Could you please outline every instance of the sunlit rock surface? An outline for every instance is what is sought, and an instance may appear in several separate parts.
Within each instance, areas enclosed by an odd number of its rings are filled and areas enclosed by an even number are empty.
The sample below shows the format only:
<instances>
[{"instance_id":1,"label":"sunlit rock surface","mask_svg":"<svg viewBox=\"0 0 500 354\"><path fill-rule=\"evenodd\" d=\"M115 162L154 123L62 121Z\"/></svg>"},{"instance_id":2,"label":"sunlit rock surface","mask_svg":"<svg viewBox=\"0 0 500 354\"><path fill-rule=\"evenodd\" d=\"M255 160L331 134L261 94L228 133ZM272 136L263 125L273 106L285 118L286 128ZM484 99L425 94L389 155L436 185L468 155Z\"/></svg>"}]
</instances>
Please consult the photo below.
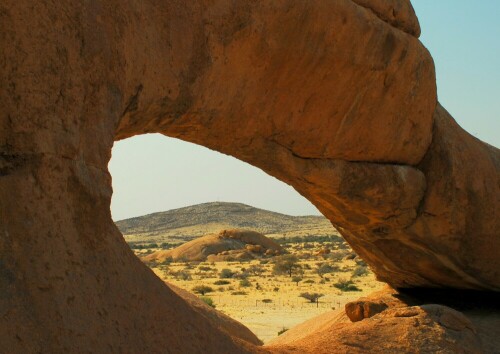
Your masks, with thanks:
<instances>
[{"instance_id":1,"label":"sunlit rock surface","mask_svg":"<svg viewBox=\"0 0 500 354\"><path fill-rule=\"evenodd\" d=\"M233 353L263 351L217 328L171 290L131 253L112 221L109 209L112 191L107 165L114 140L154 131L200 144L244 160L295 187L326 215L380 278L396 287L445 287L498 290L500 286L499 151L465 133L436 101L435 73L431 56L416 37L420 30L409 1L345 0L312 2L284 0L268 2L236 1L87 1L43 2L4 0L0 5L0 229L0 341L7 352L152 352ZM377 316L358 322L375 321Z\"/></svg>"}]
</instances>

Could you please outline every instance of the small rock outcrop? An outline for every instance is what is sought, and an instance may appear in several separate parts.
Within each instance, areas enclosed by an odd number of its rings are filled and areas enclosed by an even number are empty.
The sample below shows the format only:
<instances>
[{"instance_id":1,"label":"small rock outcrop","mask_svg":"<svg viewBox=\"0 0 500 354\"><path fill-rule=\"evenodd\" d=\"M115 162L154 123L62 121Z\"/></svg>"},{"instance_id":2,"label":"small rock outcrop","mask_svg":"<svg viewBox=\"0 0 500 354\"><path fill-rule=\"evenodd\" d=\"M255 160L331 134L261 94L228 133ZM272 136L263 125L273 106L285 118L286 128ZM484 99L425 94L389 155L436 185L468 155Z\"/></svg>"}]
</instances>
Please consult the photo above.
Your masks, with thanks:
<instances>
[{"instance_id":1,"label":"small rock outcrop","mask_svg":"<svg viewBox=\"0 0 500 354\"><path fill-rule=\"evenodd\" d=\"M492 312L490 308L482 309L477 303L474 309L458 311L449 306L421 300L417 297L400 293L392 289L388 288L346 305L345 309L329 312L307 321L289 330L267 344L265 347L276 353L305 353L309 354L336 353L459 353L496 353L500 347L499 335L500 321L500 313L497 305L491 304L498 309Z\"/></svg>"},{"instance_id":2,"label":"small rock outcrop","mask_svg":"<svg viewBox=\"0 0 500 354\"><path fill-rule=\"evenodd\" d=\"M161 263L166 260L179 261L209 261L248 260L261 257L270 254L277 255L284 252L283 248L277 243L263 235L257 232L245 230L223 230L216 234L210 234L185 243L180 246L170 250L164 250L151 253L143 258L144 261L153 261Z\"/></svg>"}]
</instances>

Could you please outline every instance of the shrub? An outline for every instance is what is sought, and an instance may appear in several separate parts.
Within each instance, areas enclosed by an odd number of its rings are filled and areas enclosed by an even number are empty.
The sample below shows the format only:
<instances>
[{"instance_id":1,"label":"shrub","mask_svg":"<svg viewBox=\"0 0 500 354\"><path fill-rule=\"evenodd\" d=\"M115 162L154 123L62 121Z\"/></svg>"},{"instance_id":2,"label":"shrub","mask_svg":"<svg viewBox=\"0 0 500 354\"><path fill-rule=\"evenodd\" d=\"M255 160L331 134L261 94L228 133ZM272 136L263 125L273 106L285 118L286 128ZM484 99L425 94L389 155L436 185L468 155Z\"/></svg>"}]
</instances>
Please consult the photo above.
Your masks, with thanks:
<instances>
[{"instance_id":1,"label":"shrub","mask_svg":"<svg viewBox=\"0 0 500 354\"><path fill-rule=\"evenodd\" d=\"M261 274L264 272L264 268L262 266L258 265L252 265L248 268L247 272L252 274L256 276L262 275Z\"/></svg>"},{"instance_id":2,"label":"shrub","mask_svg":"<svg viewBox=\"0 0 500 354\"><path fill-rule=\"evenodd\" d=\"M192 277L189 271L183 270L179 271L170 273L177 279L180 279L185 281L190 280L192 280Z\"/></svg>"},{"instance_id":3,"label":"shrub","mask_svg":"<svg viewBox=\"0 0 500 354\"><path fill-rule=\"evenodd\" d=\"M225 268L226 269L222 269L219 276L221 279L225 279L232 278L234 274L234 272L229 269Z\"/></svg>"},{"instance_id":4,"label":"shrub","mask_svg":"<svg viewBox=\"0 0 500 354\"><path fill-rule=\"evenodd\" d=\"M264 303L272 303L273 302L272 299L267 298L265 299L260 300Z\"/></svg>"},{"instance_id":5,"label":"shrub","mask_svg":"<svg viewBox=\"0 0 500 354\"><path fill-rule=\"evenodd\" d=\"M245 271L244 271L240 273L233 274L233 278L242 279L247 279L249 277L249 273Z\"/></svg>"},{"instance_id":6,"label":"shrub","mask_svg":"<svg viewBox=\"0 0 500 354\"><path fill-rule=\"evenodd\" d=\"M201 271L205 271L203 272L210 271L213 269L211 267L207 266L200 266L197 268Z\"/></svg>"},{"instance_id":7,"label":"shrub","mask_svg":"<svg viewBox=\"0 0 500 354\"><path fill-rule=\"evenodd\" d=\"M316 283L313 281L315 280L310 279L306 279L308 280L303 281L303 283L310 284Z\"/></svg>"},{"instance_id":8,"label":"shrub","mask_svg":"<svg viewBox=\"0 0 500 354\"><path fill-rule=\"evenodd\" d=\"M216 308L216 306L213 301L210 297L201 296L200 299L204 302L209 306L213 308Z\"/></svg>"},{"instance_id":9,"label":"shrub","mask_svg":"<svg viewBox=\"0 0 500 354\"><path fill-rule=\"evenodd\" d=\"M247 292L243 291L235 291L230 294L232 295L247 295Z\"/></svg>"},{"instance_id":10,"label":"shrub","mask_svg":"<svg viewBox=\"0 0 500 354\"><path fill-rule=\"evenodd\" d=\"M334 287L342 291L361 291L353 282L352 280L339 280L337 283L333 284Z\"/></svg>"},{"instance_id":11,"label":"shrub","mask_svg":"<svg viewBox=\"0 0 500 354\"><path fill-rule=\"evenodd\" d=\"M317 302L319 298L323 297L324 295L325 294L316 293L312 293L304 292L306 293L301 293L299 296L304 298L308 300L312 303Z\"/></svg>"},{"instance_id":12,"label":"shrub","mask_svg":"<svg viewBox=\"0 0 500 354\"><path fill-rule=\"evenodd\" d=\"M244 278L246 279L242 279L239 284L241 288L242 287L249 287L251 286L251 282L248 279Z\"/></svg>"},{"instance_id":13,"label":"shrub","mask_svg":"<svg viewBox=\"0 0 500 354\"><path fill-rule=\"evenodd\" d=\"M355 263L359 266L367 267L367 263L363 260L359 258L356 258L355 261Z\"/></svg>"},{"instance_id":14,"label":"shrub","mask_svg":"<svg viewBox=\"0 0 500 354\"><path fill-rule=\"evenodd\" d=\"M316 272L322 279L325 274L332 273L334 270L334 268L330 265L326 263L320 263L316 265L318 266L317 267Z\"/></svg>"},{"instance_id":15,"label":"shrub","mask_svg":"<svg viewBox=\"0 0 500 354\"><path fill-rule=\"evenodd\" d=\"M226 285L230 284L230 281L226 280L218 280L214 282L214 285Z\"/></svg>"},{"instance_id":16,"label":"shrub","mask_svg":"<svg viewBox=\"0 0 500 354\"><path fill-rule=\"evenodd\" d=\"M360 277L368 275L369 271L368 272L368 267L364 265L359 265L354 269L352 277Z\"/></svg>"},{"instance_id":17,"label":"shrub","mask_svg":"<svg viewBox=\"0 0 500 354\"><path fill-rule=\"evenodd\" d=\"M199 285L192 288L192 290L193 292L198 293L202 295L204 295L207 293L215 291L211 287L203 285Z\"/></svg>"},{"instance_id":18,"label":"shrub","mask_svg":"<svg viewBox=\"0 0 500 354\"><path fill-rule=\"evenodd\" d=\"M282 329L278 331L278 336L284 333L290 329L283 327Z\"/></svg>"},{"instance_id":19,"label":"shrub","mask_svg":"<svg viewBox=\"0 0 500 354\"><path fill-rule=\"evenodd\" d=\"M273 273L276 274L286 274L290 276L291 278L293 273L301 268L300 264L299 263L299 259L294 255L284 255L276 259L273 269Z\"/></svg>"},{"instance_id":20,"label":"shrub","mask_svg":"<svg viewBox=\"0 0 500 354\"><path fill-rule=\"evenodd\" d=\"M173 261L172 257L167 257L164 261L159 264L168 265L173 262Z\"/></svg>"},{"instance_id":21,"label":"shrub","mask_svg":"<svg viewBox=\"0 0 500 354\"><path fill-rule=\"evenodd\" d=\"M302 277L300 276L293 276L291 280L293 281L291 282L295 282L298 287L299 282L302 281Z\"/></svg>"}]
</instances>

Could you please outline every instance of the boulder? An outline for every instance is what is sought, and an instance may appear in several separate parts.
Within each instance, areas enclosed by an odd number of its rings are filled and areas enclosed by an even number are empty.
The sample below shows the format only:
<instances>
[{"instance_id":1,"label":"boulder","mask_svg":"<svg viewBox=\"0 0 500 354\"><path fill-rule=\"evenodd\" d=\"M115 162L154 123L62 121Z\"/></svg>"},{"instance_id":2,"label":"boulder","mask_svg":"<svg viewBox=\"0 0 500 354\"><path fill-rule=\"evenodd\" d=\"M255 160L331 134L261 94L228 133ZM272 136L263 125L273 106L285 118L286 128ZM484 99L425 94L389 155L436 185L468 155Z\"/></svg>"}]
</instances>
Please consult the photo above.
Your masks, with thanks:
<instances>
[{"instance_id":1,"label":"boulder","mask_svg":"<svg viewBox=\"0 0 500 354\"><path fill-rule=\"evenodd\" d=\"M277 353L366 353L481 353L494 353L498 350L500 343L498 337L500 325L500 312L497 305L489 299L485 303L473 305L474 309L457 310L449 306L423 301L417 297L387 288L349 304L345 308L323 314L307 321L293 328L266 344L266 348ZM365 316L365 308L369 309L368 316ZM353 323L351 316L355 318Z\"/></svg>"},{"instance_id":2,"label":"boulder","mask_svg":"<svg viewBox=\"0 0 500 354\"><path fill-rule=\"evenodd\" d=\"M388 307L385 303L381 302L365 301L353 301L355 302L350 302L345 305L345 311L347 315L352 322L357 322L362 320L366 318L369 318L383 311Z\"/></svg>"}]
</instances>

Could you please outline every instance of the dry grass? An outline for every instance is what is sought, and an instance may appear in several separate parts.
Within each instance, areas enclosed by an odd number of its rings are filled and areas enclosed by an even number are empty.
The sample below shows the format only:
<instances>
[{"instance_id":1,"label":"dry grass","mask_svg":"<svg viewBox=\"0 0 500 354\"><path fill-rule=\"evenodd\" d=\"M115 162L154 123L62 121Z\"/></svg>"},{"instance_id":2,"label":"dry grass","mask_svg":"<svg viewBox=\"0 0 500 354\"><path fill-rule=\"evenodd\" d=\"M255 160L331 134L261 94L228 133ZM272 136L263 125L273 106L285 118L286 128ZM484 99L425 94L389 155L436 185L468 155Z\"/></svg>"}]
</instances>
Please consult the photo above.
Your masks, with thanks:
<instances>
[{"instance_id":1,"label":"dry grass","mask_svg":"<svg viewBox=\"0 0 500 354\"><path fill-rule=\"evenodd\" d=\"M264 343L276 337L283 328L290 328L315 316L339 307L343 307L348 302L382 287L383 283L377 282L372 272L359 276L353 276L360 263L358 259L348 259L352 254L349 249L338 249L326 256L315 255L325 245L308 243L310 244L289 244L288 251L299 258L302 271L294 275L303 278L297 285L289 275L273 275L274 258L244 262L190 263L177 263L153 265L152 269L162 279L190 291L196 286L204 285L215 289L204 296L211 298L216 308L250 328ZM334 286L337 282L351 280L360 291L342 291ZM317 303L311 303L299 295L305 292L325 294ZM320 275L316 271L319 263L326 263L332 266L334 272ZM223 269L230 269L235 275L224 280L228 283L221 282L220 274Z\"/></svg>"}]
</instances>

